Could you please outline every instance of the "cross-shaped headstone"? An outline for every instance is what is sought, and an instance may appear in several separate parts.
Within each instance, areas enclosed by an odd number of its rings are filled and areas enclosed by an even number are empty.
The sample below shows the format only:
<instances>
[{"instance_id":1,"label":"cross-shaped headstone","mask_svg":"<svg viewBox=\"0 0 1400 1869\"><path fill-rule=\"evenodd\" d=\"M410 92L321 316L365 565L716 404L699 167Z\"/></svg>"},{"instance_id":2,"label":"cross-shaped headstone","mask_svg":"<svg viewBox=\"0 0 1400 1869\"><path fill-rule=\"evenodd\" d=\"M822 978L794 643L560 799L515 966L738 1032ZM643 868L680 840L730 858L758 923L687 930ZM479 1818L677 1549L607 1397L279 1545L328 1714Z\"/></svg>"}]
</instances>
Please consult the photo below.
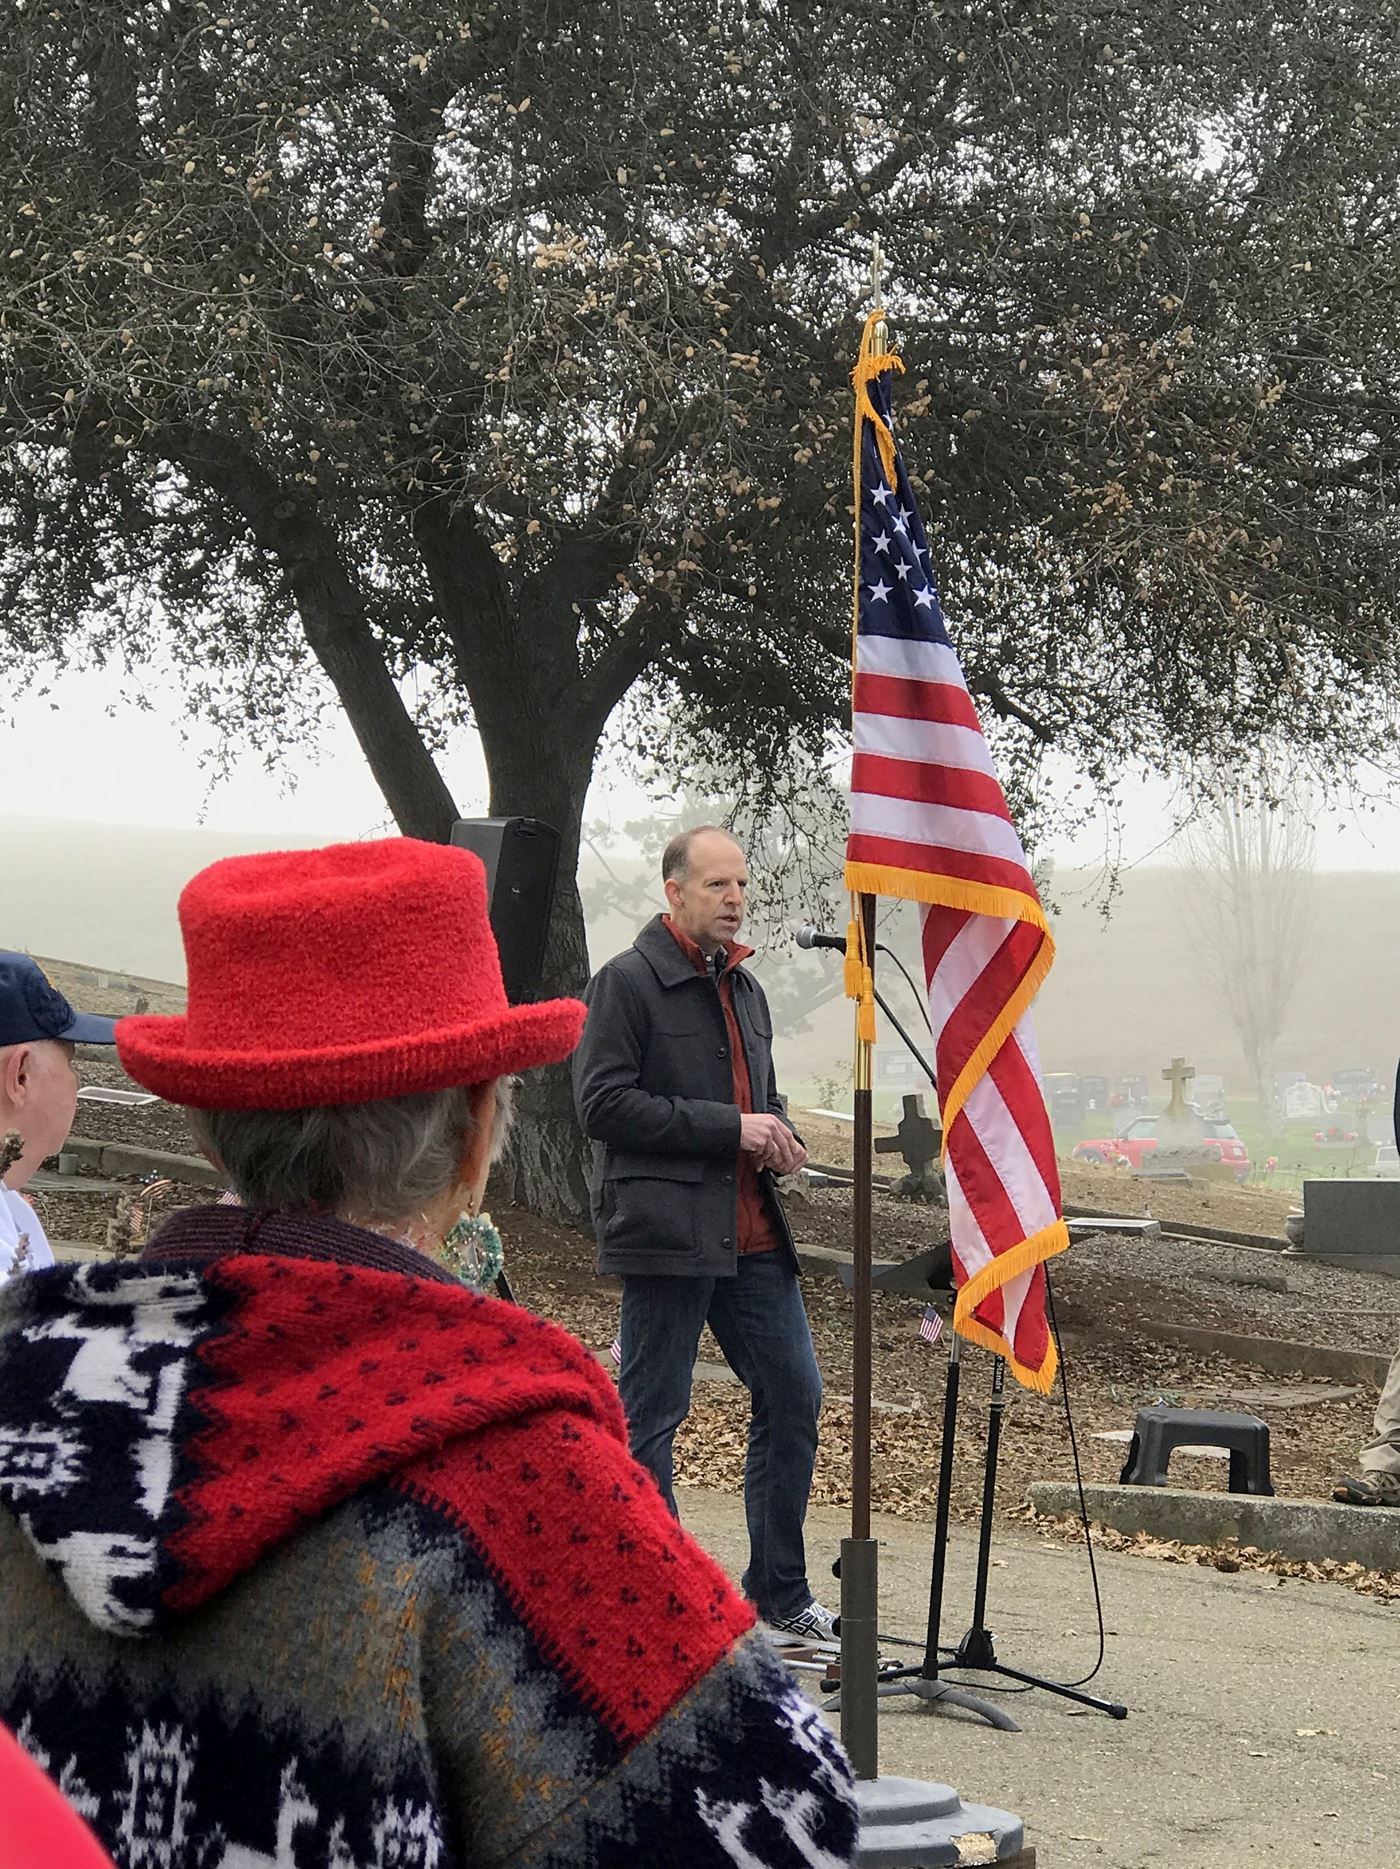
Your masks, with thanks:
<instances>
[{"instance_id":1,"label":"cross-shaped headstone","mask_svg":"<svg viewBox=\"0 0 1400 1869\"><path fill-rule=\"evenodd\" d=\"M901 1155L909 1172L896 1184L895 1192L914 1199L935 1200L943 1197L942 1177L938 1166L942 1133L926 1113L922 1096L907 1095L902 1098L903 1116L894 1136L876 1139L874 1146L876 1153Z\"/></svg>"},{"instance_id":2,"label":"cross-shaped headstone","mask_svg":"<svg viewBox=\"0 0 1400 1869\"><path fill-rule=\"evenodd\" d=\"M1163 1079L1172 1085L1167 1115L1184 1117L1188 1114L1185 1096L1185 1086L1196 1075L1194 1067L1188 1066L1183 1057L1172 1058L1170 1067L1162 1072Z\"/></svg>"}]
</instances>

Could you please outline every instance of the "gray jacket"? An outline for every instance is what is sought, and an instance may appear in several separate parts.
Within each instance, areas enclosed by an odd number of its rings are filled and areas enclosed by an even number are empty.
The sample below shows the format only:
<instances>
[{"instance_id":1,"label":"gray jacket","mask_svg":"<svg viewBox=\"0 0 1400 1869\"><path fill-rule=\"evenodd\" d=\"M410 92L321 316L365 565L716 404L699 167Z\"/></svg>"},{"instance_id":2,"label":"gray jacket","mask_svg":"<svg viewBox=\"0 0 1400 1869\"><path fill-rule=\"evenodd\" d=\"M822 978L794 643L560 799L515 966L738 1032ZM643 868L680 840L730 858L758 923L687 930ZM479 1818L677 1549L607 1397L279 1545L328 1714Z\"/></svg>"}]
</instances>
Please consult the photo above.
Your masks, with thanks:
<instances>
[{"instance_id":1,"label":"gray jacket","mask_svg":"<svg viewBox=\"0 0 1400 1869\"><path fill-rule=\"evenodd\" d=\"M585 991L590 1014L573 1062L573 1084L581 1125L596 1146L590 1197L601 1273L731 1277L737 1271L737 1162L741 1117L734 1096L727 1027L717 982L694 967L658 917L644 927L631 948L602 966ZM754 1109L787 1119L778 1098L771 1053L772 1021L761 986L741 966L732 970L734 1006L746 1054ZM759 1177L784 1249L797 1265L791 1235L770 1174Z\"/></svg>"}]
</instances>

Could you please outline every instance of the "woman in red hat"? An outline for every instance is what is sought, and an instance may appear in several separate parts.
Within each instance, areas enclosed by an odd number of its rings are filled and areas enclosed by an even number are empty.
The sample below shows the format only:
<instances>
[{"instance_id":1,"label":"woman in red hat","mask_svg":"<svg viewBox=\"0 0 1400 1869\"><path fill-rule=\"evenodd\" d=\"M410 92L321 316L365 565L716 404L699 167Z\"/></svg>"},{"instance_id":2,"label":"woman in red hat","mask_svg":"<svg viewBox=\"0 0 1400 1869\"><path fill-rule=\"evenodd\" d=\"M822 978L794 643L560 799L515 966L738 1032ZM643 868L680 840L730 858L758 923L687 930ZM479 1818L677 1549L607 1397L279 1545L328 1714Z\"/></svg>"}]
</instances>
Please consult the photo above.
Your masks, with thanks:
<instances>
[{"instance_id":1,"label":"woman in red hat","mask_svg":"<svg viewBox=\"0 0 1400 1869\"><path fill-rule=\"evenodd\" d=\"M553 1325L471 1289L490 1283L498 1245L479 1203L505 1121L504 1080L570 1053L585 1015L577 1001L509 1007L489 926L482 865L466 851L404 839L219 862L192 880L180 902L190 981L187 1015L122 1021L118 1052L138 1083L183 1106L240 1201L175 1214L138 1262L67 1266L10 1283L0 1301L0 1712L121 1862L438 1869L469 1864L841 1865L855 1858L855 1815L848 1769L829 1731L752 1630L752 1613L630 1460L616 1394L590 1354Z\"/></svg>"}]
</instances>

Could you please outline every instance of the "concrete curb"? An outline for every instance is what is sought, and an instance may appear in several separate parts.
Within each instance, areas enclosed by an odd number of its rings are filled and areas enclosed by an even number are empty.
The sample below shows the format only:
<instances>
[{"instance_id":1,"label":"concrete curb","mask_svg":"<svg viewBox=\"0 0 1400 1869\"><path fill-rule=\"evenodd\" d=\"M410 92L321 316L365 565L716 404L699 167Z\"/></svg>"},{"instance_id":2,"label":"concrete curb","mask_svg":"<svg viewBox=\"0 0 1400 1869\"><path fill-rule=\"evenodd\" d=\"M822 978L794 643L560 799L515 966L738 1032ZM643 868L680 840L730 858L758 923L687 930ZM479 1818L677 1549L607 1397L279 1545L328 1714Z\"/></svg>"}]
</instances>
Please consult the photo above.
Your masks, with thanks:
<instances>
[{"instance_id":1,"label":"concrete curb","mask_svg":"<svg viewBox=\"0 0 1400 1869\"><path fill-rule=\"evenodd\" d=\"M1210 1244L1232 1244L1253 1249L1285 1251L1289 1243L1283 1236L1258 1235L1197 1224L1161 1219L1158 1223L1163 1235ZM1132 1217L1108 1211L1067 1204L1063 1210L1065 1219L1096 1220L1112 1220Z\"/></svg>"},{"instance_id":2,"label":"concrete curb","mask_svg":"<svg viewBox=\"0 0 1400 1869\"><path fill-rule=\"evenodd\" d=\"M1377 1507L1353 1507L1325 1502L1141 1486L1086 1485L1085 1496L1090 1519L1130 1536L1140 1534L1214 1548L1229 1541L1303 1561L1357 1562L1368 1569L1391 1572L1400 1570L1400 1511ZM1071 1483L1046 1481L1032 1484L1028 1497L1035 1511L1046 1516L1079 1515L1077 1491Z\"/></svg>"},{"instance_id":3,"label":"concrete curb","mask_svg":"<svg viewBox=\"0 0 1400 1869\"><path fill-rule=\"evenodd\" d=\"M839 1277L841 1268L852 1266L852 1256L838 1249L798 1243L796 1248L799 1264L803 1272L815 1276Z\"/></svg>"},{"instance_id":4,"label":"concrete curb","mask_svg":"<svg viewBox=\"0 0 1400 1869\"><path fill-rule=\"evenodd\" d=\"M1388 1355L1288 1340L1145 1320L1139 1328L1145 1337L1250 1364L1275 1375L1300 1374L1339 1381L1382 1385L1391 1359Z\"/></svg>"},{"instance_id":5,"label":"concrete curb","mask_svg":"<svg viewBox=\"0 0 1400 1869\"><path fill-rule=\"evenodd\" d=\"M70 1137L64 1145L64 1153L73 1155L86 1166L115 1177L135 1177L153 1174L195 1186L221 1188L225 1185L224 1178L203 1158L86 1138Z\"/></svg>"}]
</instances>

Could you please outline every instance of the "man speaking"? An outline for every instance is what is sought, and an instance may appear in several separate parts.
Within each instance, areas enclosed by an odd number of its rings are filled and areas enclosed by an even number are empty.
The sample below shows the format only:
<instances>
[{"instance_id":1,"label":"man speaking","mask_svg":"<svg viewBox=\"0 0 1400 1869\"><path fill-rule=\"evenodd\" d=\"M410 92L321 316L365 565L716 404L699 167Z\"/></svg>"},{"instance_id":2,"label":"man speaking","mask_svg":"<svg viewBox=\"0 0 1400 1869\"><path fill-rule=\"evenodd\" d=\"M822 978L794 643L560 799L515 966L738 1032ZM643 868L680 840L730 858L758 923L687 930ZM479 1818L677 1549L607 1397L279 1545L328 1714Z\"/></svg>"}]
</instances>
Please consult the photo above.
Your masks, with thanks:
<instances>
[{"instance_id":1,"label":"man speaking","mask_svg":"<svg viewBox=\"0 0 1400 1869\"><path fill-rule=\"evenodd\" d=\"M752 1399L744 1491L751 1552L742 1585L770 1630L795 1640L830 1640L834 1617L811 1595L802 1534L815 1456L821 1384L797 1276L797 1258L773 1178L800 1169L807 1155L780 1108L771 1055L772 1024L763 990L742 965L753 951L737 943L749 886L744 854L728 834L708 825L677 834L663 856L662 879L669 910L645 925L631 948L599 969L585 993L590 1015L572 1067L580 1121L595 1144L592 1204L601 1273L621 1277L621 1391L634 1456L651 1471L673 1513L672 1450L676 1430L688 1414L695 1356L705 1323Z\"/></svg>"}]
</instances>

